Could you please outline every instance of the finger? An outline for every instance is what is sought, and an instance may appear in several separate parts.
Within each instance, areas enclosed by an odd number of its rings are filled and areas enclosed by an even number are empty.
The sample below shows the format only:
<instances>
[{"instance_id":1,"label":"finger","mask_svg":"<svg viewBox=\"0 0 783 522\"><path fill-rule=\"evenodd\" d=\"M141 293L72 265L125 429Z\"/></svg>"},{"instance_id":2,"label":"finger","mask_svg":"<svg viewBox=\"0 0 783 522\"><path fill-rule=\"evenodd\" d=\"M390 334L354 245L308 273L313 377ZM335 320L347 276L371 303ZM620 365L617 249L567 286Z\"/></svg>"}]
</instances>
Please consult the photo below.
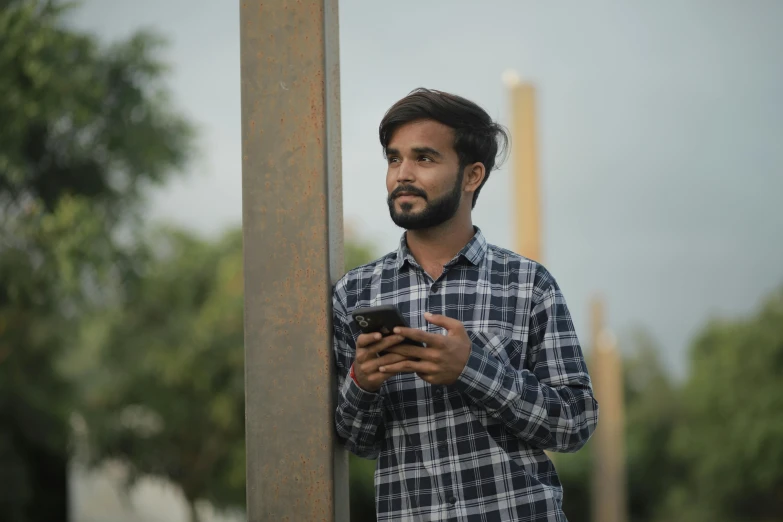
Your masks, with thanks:
<instances>
[{"instance_id":1,"label":"finger","mask_svg":"<svg viewBox=\"0 0 783 522\"><path fill-rule=\"evenodd\" d=\"M443 315L433 314L428 312L424 314L425 319L430 323L443 328L450 332L464 330L464 325L458 320Z\"/></svg>"},{"instance_id":2,"label":"finger","mask_svg":"<svg viewBox=\"0 0 783 522\"><path fill-rule=\"evenodd\" d=\"M400 354L392 353L387 353L380 357L377 358L372 362L376 363L376 366L379 367L390 364L393 364L407 359L408 357L404 355Z\"/></svg>"},{"instance_id":3,"label":"finger","mask_svg":"<svg viewBox=\"0 0 783 522\"><path fill-rule=\"evenodd\" d=\"M391 353L399 354L411 358L433 361L435 360L436 351L429 348L425 348L403 343L391 347L387 350Z\"/></svg>"},{"instance_id":4,"label":"finger","mask_svg":"<svg viewBox=\"0 0 783 522\"><path fill-rule=\"evenodd\" d=\"M356 344L357 348L366 348L371 345L381 340L382 336L380 333L368 333L364 334L360 334L356 340Z\"/></svg>"},{"instance_id":5,"label":"finger","mask_svg":"<svg viewBox=\"0 0 783 522\"><path fill-rule=\"evenodd\" d=\"M388 364L379 367L379 371L383 373L394 373L411 372L428 374L438 371L438 367L429 361L414 361L407 359L396 363Z\"/></svg>"},{"instance_id":6,"label":"finger","mask_svg":"<svg viewBox=\"0 0 783 522\"><path fill-rule=\"evenodd\" d=\"M393 335L384 338L381 340L365 348L357 348L356 355L356 361L363 362L380 357L380 353L397 344L404 339L400 336Z\"/></svg>"},{"instance_id":7,"label":"finger","mask_svg":"<svg viewBox=\"0 0 783 522\"><path fill-rule=\"evenodd\" d=\"M435 346L439 346L443 339L443 335L427 332L416 328L400 327L396 327L393 332L413 341L422 342L429 346L433 345Z\"/></svg>"},{"instance_id":8,"label":"finger","mask_svg":"<svg viewBox=\"0 0 783 522\"><path fill-rule=\"evenodd\" d=\"M361 334L356 343L357 349L369 350L373 350L380 346L390 346L398 343L402 340L401 336L392 335L384 337L379 333L373 333L369 334Z\"/></svg>"},{"instance_id":9,"label":"finger","mask_svg":"<svg viewBox=\"0 0 783 522\"><path fill-rule=\"evenodd\" d=\"M366 375L371 375L379 372L379 367L397 363L406 360L405 356L397 354L386 354L385 356L370 359L365 362L361 363L361 371Z\"/></svg>"},{"instance_id":10,"label":"finger","mask_svg":"<svg viewBox=\"0 0 783 522\"><path fill-rule=\"evenodd\" d=\"M416 375L421 379L427 382L430 382L434 380L434 378L432 374L417 373Z\"/></svg>"},{"instance_id":11,"label":"finger","mask_svg":"<svg viewBox=\"0 0 783 522\"><path fill-rule=\"evenodd\" d=\"M368 355L372 355L390 348L401 343L405 339L401 336L397 335L391 335L383 338L379 341L372 345L365 348Z\"/></svg>"}]
</instances>

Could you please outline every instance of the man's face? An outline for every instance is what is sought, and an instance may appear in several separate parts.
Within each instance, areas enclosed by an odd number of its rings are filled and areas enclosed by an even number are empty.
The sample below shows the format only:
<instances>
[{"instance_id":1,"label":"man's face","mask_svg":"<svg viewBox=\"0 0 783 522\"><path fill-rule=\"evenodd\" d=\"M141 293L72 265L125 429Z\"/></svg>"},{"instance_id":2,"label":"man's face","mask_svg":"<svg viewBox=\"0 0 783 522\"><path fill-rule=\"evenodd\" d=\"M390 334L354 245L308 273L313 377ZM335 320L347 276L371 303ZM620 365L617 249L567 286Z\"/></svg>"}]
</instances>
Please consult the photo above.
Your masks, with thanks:
<instances>
[{"instance_id":1,"label":"man's face","mask_svg":"<svg viewBox=\"0 0 783 522\"><path fill-rule=\"evenodd\" d=\"M408 230L418 230L436 227L451 219L458 211L462 198L463 173L459 167L459 159L454 147L454 134L451 128L432 120L420 120L403 125L394 132L386 151L388 165L386 181L388 194L387 201L391 217L395 224Z\"/></svg>"}]
</instances>

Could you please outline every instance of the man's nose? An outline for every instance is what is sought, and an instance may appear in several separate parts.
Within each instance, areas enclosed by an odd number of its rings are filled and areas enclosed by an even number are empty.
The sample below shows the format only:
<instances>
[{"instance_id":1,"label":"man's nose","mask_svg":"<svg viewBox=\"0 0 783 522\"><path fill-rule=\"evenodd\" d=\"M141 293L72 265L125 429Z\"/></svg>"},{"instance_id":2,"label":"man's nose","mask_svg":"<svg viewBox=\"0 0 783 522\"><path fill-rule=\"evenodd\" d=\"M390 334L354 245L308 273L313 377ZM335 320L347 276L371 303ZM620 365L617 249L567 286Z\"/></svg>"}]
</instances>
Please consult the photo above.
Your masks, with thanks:
<instances>
[{"instance_id":1,"label":"man's nose","mask_svg":"<svg viewBox=\"0 0 783 522\"><path fill-rule=\"evenodd\" d=\"M406 160L402 160L397 170L397 183L407 183L415 180L415 167L413 163Z\"/></svg>"}]
</instances>

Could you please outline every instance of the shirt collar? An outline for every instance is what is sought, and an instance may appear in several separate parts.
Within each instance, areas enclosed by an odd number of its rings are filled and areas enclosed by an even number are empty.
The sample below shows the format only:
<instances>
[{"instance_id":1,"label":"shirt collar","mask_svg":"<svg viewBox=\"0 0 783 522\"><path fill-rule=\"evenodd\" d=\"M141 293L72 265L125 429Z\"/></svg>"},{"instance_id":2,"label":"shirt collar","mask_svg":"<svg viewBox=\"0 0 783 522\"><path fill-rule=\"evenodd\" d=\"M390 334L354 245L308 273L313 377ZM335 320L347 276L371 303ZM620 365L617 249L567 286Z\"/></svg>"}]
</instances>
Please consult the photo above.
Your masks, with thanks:
<instances>
[{"instance_id":1,"label":"shirt collar","mask_svg":"<svg viewBox=\"0 0 783 522\"><path fill-rule=\"evenodd\" d=\"M487 248L487 243L483 234L479 228L474 225L474 235L471 239L447 265L448 266L454 264L458 259L463 258L475 266L479 265L483 260L486 254ZM403 232L396 254L395 266L399 271L407 262L414 266L419 266L407 245L406 234Z\"/></svg>"}]
</instances>

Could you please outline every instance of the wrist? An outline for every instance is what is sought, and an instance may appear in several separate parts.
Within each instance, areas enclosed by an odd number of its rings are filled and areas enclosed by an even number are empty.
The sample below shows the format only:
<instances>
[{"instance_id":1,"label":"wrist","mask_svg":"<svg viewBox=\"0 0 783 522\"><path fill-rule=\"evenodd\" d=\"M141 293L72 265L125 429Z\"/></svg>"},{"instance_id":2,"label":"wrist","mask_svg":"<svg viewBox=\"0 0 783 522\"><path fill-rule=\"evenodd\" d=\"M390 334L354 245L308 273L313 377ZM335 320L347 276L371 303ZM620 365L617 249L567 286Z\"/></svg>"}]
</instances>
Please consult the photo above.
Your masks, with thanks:
<instances>
[{"instance_id":1,"label":"wrist","mask_svg":"<svg viewBox=\"0 0 783 522\"><path fill-rule=\"evenodd\" d=\"M354 381L355 384L361 388L361 386L356 375L354 368L354 364L352 364L350 368L349 374L350 378Z\"/></svg>"},{"instance_id":2,"label":"wrist","mask_svg":"<svg viewBox=\"0 0 783 522\"><path fill-rule=\"evenodd\" d=\"M349 373L350 377L359 389L365 392L372 393L377 393L380 388L376 389L372 389L368 387L361 384L357 375L354 369L354 364L352 364Z\"/></svg>"}]
</instances>

